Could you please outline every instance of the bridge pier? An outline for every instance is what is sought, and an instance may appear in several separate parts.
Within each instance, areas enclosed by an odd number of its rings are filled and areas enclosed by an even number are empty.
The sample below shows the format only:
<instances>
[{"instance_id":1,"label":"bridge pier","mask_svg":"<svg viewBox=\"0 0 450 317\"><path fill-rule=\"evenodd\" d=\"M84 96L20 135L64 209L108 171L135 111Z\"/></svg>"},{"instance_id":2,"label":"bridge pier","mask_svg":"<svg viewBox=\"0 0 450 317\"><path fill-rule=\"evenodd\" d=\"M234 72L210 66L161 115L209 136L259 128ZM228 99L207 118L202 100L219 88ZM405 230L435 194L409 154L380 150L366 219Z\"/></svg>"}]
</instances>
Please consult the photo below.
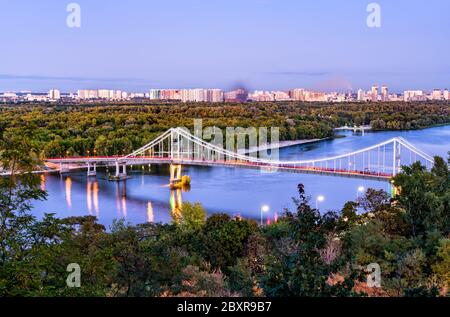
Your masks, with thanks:
<instances>
[{"instance_id":1,"label":"bridge pier","mask_svg":"<svg viewBox=\"0 0 450 317\"><path fill-rule=\"evenodd\" d=\"M96 163L93 164L93 168L91 171L91 165L88 161L87 168L87 175L88 177L92 176L96 176Z\"/></svg>"},{"instance_id":2,"label":"bridge pier","mask_svg":"<svg viewBox=\"0 0 450 317\"><path fill-rule=\"evenodd\" d=\"M173 186L181 182L182 177L181 176L181 169L182 169L181 165L177 164L170 164L170 186Z\"/></svg>"},{"instance_id":3,"label":"bridge pier","mask_svg":"<svg viewBox=\"0 0 450 317\"><path fill-rule=\"evenodd\" d=\"M61 161L59 164L59 173L62 174L70 172L70 169L69 168L65 168L63 164L62 163Z\"/></svg>"},{"instance_id":4,"label":"bridge pier","mask_svg":"<svg viewBox=\"0 0 450 317\"><path fill-rule=\"evenodd\" d=\"M110 177L110 180L114 180L118 181L121 180L125 180L127 179L126 164L127 163L123 163L122 168L122 174L120 171L121 165L117 160L115 163L115 175L114 177Z\"/></svg>"}]
</instances>

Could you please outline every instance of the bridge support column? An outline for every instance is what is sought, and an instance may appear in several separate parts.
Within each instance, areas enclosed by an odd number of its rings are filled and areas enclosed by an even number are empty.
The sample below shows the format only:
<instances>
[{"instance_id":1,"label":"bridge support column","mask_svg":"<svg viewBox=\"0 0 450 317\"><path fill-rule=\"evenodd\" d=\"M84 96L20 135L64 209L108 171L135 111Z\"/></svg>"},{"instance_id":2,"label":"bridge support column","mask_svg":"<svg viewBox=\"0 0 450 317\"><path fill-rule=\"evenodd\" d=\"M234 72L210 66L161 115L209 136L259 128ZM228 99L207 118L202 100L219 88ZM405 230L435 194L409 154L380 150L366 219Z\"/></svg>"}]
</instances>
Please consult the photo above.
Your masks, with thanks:
<instances>
[{"instance_id":1,"label":"bridge support column","mask_svg":"<svg viewBox=\"0 0 450 317\"><path fill-rule=\"evenodd\" d=\"M181 181L181 170L182 166L178 164L171 164L170 167L170 184L171 186Z\"/></svg>"},{"instance_id":2,"label":"bridge support column","mask_svg":"<svg viewBox=\"0 0 450 317\"><path fill-rule=\"evenodd\" d=\"M66 173L70 171L70 169L64 167L63 163L61 161L59 164L59 173L62 174Z\"/></svg>"},{"instance_id":3,"label":"bridge support column","mask_svg":"<svg viewBox=\"0 0 450 317\"><path fill-rule=\"evenodd\" d=\"M115 164L115 176L118 177L119 177L120 173L120 167L118 161L116 161Z\"/></svg>"},{"instance_id":4,"label":"bridge support column","mask_svg":"<svg viewBox=\"0 0 450 317\"><path fill-rule=\"evenodd\" d=\"M88 177L92 176L96 176L96 163L93 164L93 170L91 170L91 165L88 161L87 170L87 175Z\"/></svg>"},{"instance_id":5,"label":"bridge support column","mask_svg":"<svg viewBox=\"0 0 450 317\"><path fill-rule=\"evenodd\" d=\"M127 176L126 167L126 163L121 164L119 161L116 161L115 164L115 176L109 179L112 180L118 181L122 180L126 180ZM122 174L121 171L121 167L122 169Z\"/></svg>"}]
</instances>

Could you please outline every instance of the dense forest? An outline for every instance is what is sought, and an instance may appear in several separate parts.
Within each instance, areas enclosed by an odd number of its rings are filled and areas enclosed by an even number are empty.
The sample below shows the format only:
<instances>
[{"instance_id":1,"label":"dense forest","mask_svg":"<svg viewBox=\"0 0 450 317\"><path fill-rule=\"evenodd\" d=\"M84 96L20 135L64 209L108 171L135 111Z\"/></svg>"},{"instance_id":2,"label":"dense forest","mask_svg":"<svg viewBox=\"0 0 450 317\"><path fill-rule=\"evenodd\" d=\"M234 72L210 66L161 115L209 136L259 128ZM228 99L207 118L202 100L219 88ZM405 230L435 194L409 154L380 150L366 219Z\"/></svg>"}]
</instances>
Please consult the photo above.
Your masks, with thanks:
<instances>
[{"instance_id":1,"label":"dense forest","mask_svg":"<svg viewBox=\"0 0 450 317\"><path fill-rule=\"evenodd\" d=\"M107 105L103 104L69 105L0 105L0 134L27 130L32 144L39 152L39 156L52 157L86 155L94 153L101 155L118 155L130 152L148 142L164 131L172 127L182 126L193 129L193 119L203 119L203 127L216 126L220 128L231 127L280 127L280 140L288 140L333 137L333 128L345 125L354 125L371 124L374 130L418 129L434 125L450 123L450 105L444 102L424 103L380 103L318 104L294 102L274 103L218 104L187 103L159 104L130 103Z\"/></svg>"},{"instance_id":2,"label":"dense forest","mask_svg":"<svg viewBox=\"0 0 450 317\"><path fill-rule=\"evenodd\" d=\"M34 169L38 156L27 131L16 134L4 134L0 140L0 163L13 173L11 177L0 177L0 296L254 296L448 296L450 283L450 176L447 162L436 156L434 169L427 171L419 162L407 167L393 179L393 183L399 190L399 194L393 198L385 192L369 189L364 197L357 201L350 201L339 211L321 214L309 204L303 185L299 184L295 210L287 210L277 222L261 227L255 221L218 214L208 217L200 204L184 204L179 214L173 216L173 222L168 224L151 223L131 225L118 221L108 230L91 216L58 219L52 213L39 220L30 215L31 199L45 199L46 193L40 189L37 176L26 172ZM80 287L67 287L69 263L79 265L81 271ZM379 265L381 276L381 287L369 287L366 279L367 269Z\"/></svg>"}]
</instances>

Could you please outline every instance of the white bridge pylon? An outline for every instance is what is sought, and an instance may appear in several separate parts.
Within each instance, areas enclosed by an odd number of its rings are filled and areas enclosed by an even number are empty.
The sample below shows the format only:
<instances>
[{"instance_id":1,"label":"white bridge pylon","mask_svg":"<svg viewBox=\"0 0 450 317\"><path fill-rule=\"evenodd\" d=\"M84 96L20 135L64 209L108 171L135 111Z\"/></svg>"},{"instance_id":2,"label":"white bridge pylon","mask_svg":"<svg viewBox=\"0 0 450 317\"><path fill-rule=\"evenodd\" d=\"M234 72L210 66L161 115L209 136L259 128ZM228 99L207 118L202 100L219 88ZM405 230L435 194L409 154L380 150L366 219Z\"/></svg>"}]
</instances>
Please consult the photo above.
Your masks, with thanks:
<instances>
[{"instance_id":1,"label":"white bridge pylon","mask_svg":"<svg viewBox=\"0 0 450 317\"><path fill-rule=\"evenodd\" d=\"M121 163L134 162L171 162L179 164L196 165L230 166L267 169L272 170L283 170L297 172L307 172L369 178L391 178L401 171L401 165L410 165L418 160L429 169L433 166L433 158L401 137L396 137L375 145L353 152L335 156L316 159L293 161L285 161L271 158L267 158L267 154L259 154L255 152L248 155L239 154L235 151L225 150L222 146L209 143L190 133L186 128L172 128L146 145L126 156L115 159Z\"/></svg>"}]
</instances>

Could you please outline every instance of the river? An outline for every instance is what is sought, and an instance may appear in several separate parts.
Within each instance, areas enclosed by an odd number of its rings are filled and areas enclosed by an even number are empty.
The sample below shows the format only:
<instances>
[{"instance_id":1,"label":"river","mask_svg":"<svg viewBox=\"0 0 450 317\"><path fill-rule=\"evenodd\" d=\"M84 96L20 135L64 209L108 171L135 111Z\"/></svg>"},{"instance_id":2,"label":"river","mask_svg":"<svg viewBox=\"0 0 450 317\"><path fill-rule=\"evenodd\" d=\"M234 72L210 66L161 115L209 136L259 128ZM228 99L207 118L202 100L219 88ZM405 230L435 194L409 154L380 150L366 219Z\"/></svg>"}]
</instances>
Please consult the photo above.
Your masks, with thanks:
<instances>
[{"instance_id":1,"label":"river","mask_svg":"<svg viewBox=\"0 0 450 317\"><path fill-rule=\"evenodd\" d=\"M293 210L295 206L292 199L296 194L297 184L303 183L313 206L317 205L321 212L341 209L345 202L356 199L363 194L357 190L361 187L390 190L390 183L381 181L309 174L301 174L281 172L266 172L254 170L213 167L183 167L183 174L190 175L192 182L190 190L171 191L167 186L169 179L169 168L162 166L145 166L128 170L131 177L126 183L108 182L106 170L99 170L97 177L88 179L85 171L73 172L67 175L51 174L41 176L41 187L48 192L48 200L33 202L33 214L39 218L45 213L54 213L59 217L90 215L97 216L100 223L108 226L116 219L124 218L129 222L135 224L149 222L171 222L171 209L176 213L181 202L200 202L209 214L220 212L260 220L261 206L266 205L270 208L263 216L265 223L275 221L286 208ZM421 130L369 132L363 136L352 132L341 132L346 137L289 147L280 149L280 160L299 160L344 154L376 144L396 136L400 136L432 156L437 155L447 158L447 153L450 149L450 125ZM324 196L324 201L317 201L317 196Z\"/></svg>"}]
</instances>

